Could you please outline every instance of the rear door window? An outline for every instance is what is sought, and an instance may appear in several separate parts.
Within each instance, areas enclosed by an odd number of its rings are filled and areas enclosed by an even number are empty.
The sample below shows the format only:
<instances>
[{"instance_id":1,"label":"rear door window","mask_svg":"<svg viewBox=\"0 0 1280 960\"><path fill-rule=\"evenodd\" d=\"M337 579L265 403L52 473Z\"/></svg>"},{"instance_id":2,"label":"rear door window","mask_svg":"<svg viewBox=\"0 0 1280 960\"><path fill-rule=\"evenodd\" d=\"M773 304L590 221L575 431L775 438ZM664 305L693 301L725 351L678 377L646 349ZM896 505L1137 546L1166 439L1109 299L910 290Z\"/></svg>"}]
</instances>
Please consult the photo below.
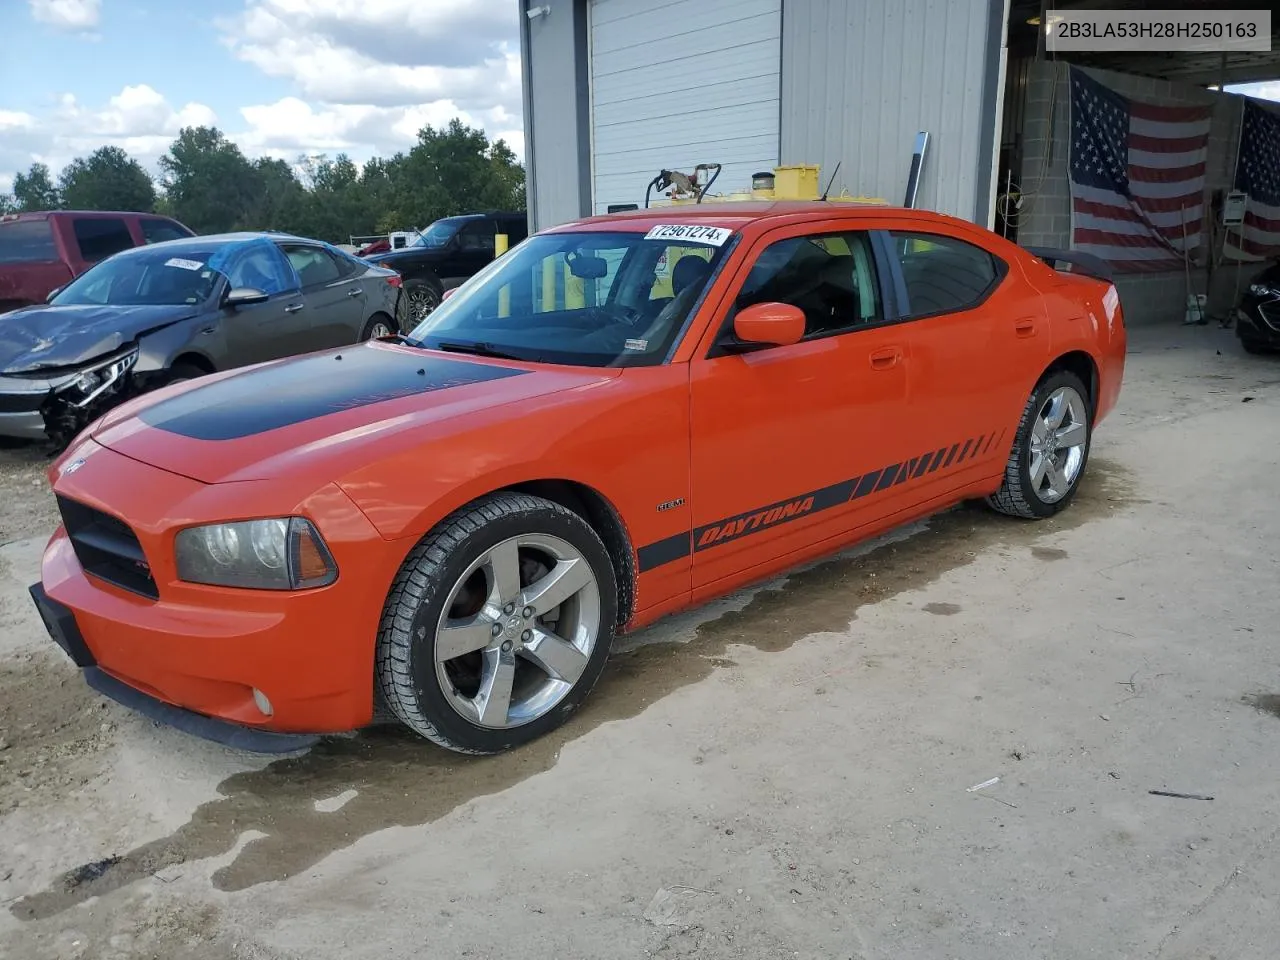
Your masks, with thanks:
<instances>
[{"instance_id":1,"label":"rear door window","mask_svg":"<svg viewBox=\"0 0 1280 960\"><path fill-rule=\"evenodd\" d=\"M889 234L893 249L900 262L908 300L907 308L911 317L922 317L971 309L984 301L1002 277L1002 263L985 249L957 238L931 234L894 231Z\"/></svg>"},{"instance_id":2,"label":"rear door window","mask_svg":"<svg viewBox=\"0 0 1280 960\"><path fill-rule=\"evenodd\" d=\"M95 263L123 250L133 248L134 241L126 223L123 219L109 218L83 218L72 220L73 232L83 260L90 263Z\"/></svg>"},{"instance_id":3,"label":"rear door window","mask_svg":"<svg viewBox=\"0 0 1280 960\"><path fill-rule=\"evenodd\" d=\"M43 262L58 261L60 258L55 245L51 223L46 219L0 222L0 263Z\"/></svg>"},{"instance_id":4,"label":"rear door window","mask_svg":"<svg viewBox=\"0 0 1280 960\"><path fill-rule=\"evenodd\" d=\"M154 218L142 218L139 222L146 243L149 244L187 238L192 235L180 228L174 223L166 220Z\"/></svg>"},{"instance_id":5,"label":"rear door window","mask_svg":"<svg viewBox=\"0 0 1280 960\"><path fill-rule=\"evenodd\" d=\"M301 285L304 289L316 287L341 280L344 272L335 259L327 254L322 248L310 245L289 244L282 246L285 254L299 276Z\"/></svg>"}]
</instances>

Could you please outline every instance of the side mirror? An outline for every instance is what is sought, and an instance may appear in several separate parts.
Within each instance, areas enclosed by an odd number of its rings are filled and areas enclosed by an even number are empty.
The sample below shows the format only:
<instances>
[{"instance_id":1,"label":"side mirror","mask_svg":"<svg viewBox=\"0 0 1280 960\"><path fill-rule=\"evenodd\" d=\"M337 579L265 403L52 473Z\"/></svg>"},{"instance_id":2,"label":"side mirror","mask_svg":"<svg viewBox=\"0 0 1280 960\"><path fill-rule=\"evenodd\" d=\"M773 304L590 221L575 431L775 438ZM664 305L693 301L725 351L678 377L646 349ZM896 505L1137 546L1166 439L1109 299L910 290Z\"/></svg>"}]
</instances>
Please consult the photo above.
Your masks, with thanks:
<instances>
[{"instance_id":1,"label":"side mirror","mask_svg":"<svg viewBox=\"0 0 1280 960\"><path fill-rule=\"evenodd\" d=\"M63 290L65 285L53 288L48 294L45 299L45 304L51 303L56 296Z\"/></svg>"},{"instance_id":2,"label":"side mirror","mask_svg":"<svg viewBox=\"0 0 1280 960\"><path fill-rule=\"evenodd\" d=\"M257 288L242 287L230 290L224 300L224 305L233 309L244 306L266 302L269 298L268 294Z\"/></svg>"},{"instance_id":3,"label":"side mirror","mask_svg":"<svg viewBox=\"0 0 1280 960\"><path fill-rule=\"evenodd\" d=\"M795 306L774 302L754 304L738 312L734 319L734 334L739 341L745 344L758 344L778 346L794 344L803 339L806 321L804 313Z\"/></svg>"}]
</instances>

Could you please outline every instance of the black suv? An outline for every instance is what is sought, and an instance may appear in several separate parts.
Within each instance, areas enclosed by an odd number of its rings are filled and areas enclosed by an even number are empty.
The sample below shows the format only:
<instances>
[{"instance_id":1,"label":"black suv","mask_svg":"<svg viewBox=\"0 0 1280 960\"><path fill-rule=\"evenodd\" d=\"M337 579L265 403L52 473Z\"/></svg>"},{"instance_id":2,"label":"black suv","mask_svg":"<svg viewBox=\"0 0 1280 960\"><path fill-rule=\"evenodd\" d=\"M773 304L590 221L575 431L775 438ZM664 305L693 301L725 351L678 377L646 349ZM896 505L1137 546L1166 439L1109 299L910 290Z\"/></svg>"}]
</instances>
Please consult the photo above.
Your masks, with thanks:
<instances>
[{"instance_id":1,"label":"black suv","mask_svg":"<svg viewBox=\"0 0 1280 960\"><path fill-rule=\"evenodd\" d=\"M506 234L510 248L527 237L527 215L523 212L499 212L495 211L444 218L433 222L414 244L392 251L369 255L363 259L400 272L409 310L408 328L415 326L441 302L444 294L478 272L495 258L495 235Z\"/></svg>"}]
</instances>

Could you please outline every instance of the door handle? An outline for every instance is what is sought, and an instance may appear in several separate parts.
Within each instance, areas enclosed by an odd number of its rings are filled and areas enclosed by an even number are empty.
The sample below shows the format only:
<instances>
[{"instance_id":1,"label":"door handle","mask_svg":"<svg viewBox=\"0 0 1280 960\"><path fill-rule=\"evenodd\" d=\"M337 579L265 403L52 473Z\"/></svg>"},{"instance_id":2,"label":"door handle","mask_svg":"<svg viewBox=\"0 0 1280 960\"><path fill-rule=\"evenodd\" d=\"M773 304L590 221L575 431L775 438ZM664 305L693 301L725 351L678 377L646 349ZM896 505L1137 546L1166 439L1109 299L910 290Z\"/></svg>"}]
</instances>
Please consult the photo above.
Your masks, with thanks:
<instances>
[{"instance_id":1,"label":"door handle","mask_svg":"<svg viewBox=\"0 0 1280 960\"><path fill-rule=\"evenodd\" d=\"M349 297L355 297L361 295L362 291L359 287L353 287L349 289L346 295Z\"/></svg>"},{"instance_id":2,"label":"door handle","mask_svg":"<svg viewBox=\"0 0 1280 960\"><path fill-rule=\"evenodd\" d=\"M1036 331L1036 323L1034 318L1029 317L1025 317L1014 320L1014 326L1015 334L1020 337L1030 337L1035 335Z\"/></svg>"},{"instance_id":3,"label":"door handle","mask_svg":"<svg viewBox=\"0 0 1280 960\"><path fill-rule=\"evenodd\" d=\"M869 357L871 367L876 370L886 370L895 367L903 357L901 348L895 346L873 351Z\"/></svg>"},{"instance_id":4,"label":"door handle","mask_svg":"<svg viewBox=\"0 0 1280 960\"><path fill-rule=\"evenodd\" d=\"M295 313L303 309L304 304L300 302L296 303L290 304L284 308L285 312L290 314Z\"/></svg>"}]
</instances>

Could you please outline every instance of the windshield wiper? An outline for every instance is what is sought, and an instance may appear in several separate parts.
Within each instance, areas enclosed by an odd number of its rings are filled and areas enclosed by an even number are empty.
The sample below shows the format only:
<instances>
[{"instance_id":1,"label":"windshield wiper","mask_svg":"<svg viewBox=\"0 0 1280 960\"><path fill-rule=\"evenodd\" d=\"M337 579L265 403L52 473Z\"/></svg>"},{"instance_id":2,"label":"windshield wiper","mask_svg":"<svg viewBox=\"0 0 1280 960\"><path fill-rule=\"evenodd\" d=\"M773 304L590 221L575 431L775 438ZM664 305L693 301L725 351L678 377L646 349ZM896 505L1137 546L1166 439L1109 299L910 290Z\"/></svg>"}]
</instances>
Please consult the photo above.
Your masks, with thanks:
<instances>
[{"instance_id":1,"label":"windshield wiper","mask_svg":"<svg viewBox=\"0 0 1280 960\"><path fill-rule=\"evenodd\" d=\"M462 353L480 356L512 360L522 360L523 358L496 348L487 343L478 341L438 341L436 348L443 351Z\"/></svg>"}]
</instances>

